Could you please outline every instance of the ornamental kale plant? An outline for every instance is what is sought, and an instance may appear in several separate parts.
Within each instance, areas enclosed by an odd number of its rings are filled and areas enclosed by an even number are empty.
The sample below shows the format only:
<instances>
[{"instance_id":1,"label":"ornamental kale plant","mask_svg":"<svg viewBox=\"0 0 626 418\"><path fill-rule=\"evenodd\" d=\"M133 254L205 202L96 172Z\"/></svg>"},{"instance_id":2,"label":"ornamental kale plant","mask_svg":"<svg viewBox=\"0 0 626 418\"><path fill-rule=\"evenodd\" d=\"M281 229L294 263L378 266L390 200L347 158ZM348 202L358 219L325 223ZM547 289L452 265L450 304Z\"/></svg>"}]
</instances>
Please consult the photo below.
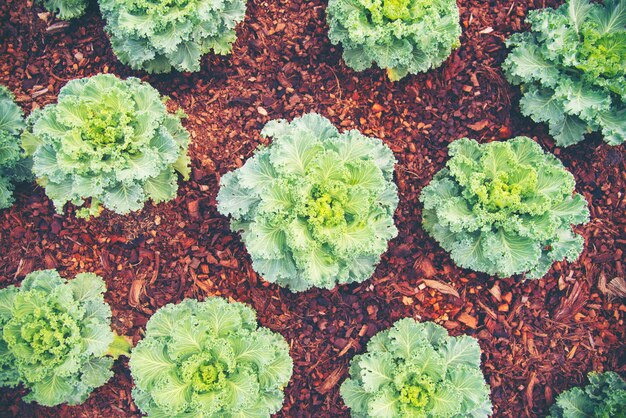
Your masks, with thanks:
<instances>
[{"instance_id":1,"label":"ornamental kale plant","mask_svg":"<svg viewBox=\"0 0 626 418\"><path fill-rule=\"evenodd\" d=\"M480 367L481 350L476 340L470 336L451 337L443 327L431 322L420 323L409 317L398 321L390 328L375 335L368 344L366 354L354 356L350 366L350 376L341 386L341 396L354 417L389 418L423 417L428 418L466 417L488 417L492 410L489 396L490 390L484 379Z\"/></svg>"},{"instance_id":2,"label":"ornamental kale plant","mask_svg":"<svg viewBox=\"0 0 626 418\"><path fill-rule=\"evenodd\" d=\"M626 2L618 0L606 0L603 5L584 0L571 0L555 10L551 8L530 12L527 20L531 26L530 32L513 35L507 42L512 49L503 66L510 82L522 85L523 97L520 102L521 112L538 122L547 122L557 145L566 147L583 140L586 132L601 131L605 141L611 145L618 145L626 141Z\"/></svg>"},{"instance_id":3,"label":"ornamental kale plant","mask_svg":"<svg viewBox=\"0 0 626 418\"><path fill-rule=\"evenodd\" d=\"M592 372L588 375L590 383L583 388L576 387L562 393L557 397L556 402L551 408L549 418L626 418L626 383L617 373L613 372L598 373Z\"/></svg>"},{"instance_id":4,"label":"ornamental kale plant","mask_svg":"<svg viewBox=\"0 0 626 418\"><path fill-rule=\"evenodd\" d=\"M289 123L284 120L270 121L260 134L275 138L269 147L261 147L241 168L222 176L218 198L218 210L223 214L232 216L231 228L235 231L241 231L243 240L252 258L253 268L267 280L288 287L294 291L302 291L311 287L334 288L338 283L361 282L372 275L382 253L386 250L388 241L397 235L393 217L398 202L397 189L393 181L395 158L389 148L378 139L365 137L355 130L339 134L336 128L325 118L316 114L308 114Z\"/></svg>"},{"instance_id":5,"label":"ornamental kale plant","mask_svg":"<svg viewBox=\"0 0 626 418\"><path fill-rule=\"evenodd\" d=\"M101 278L91 273L80 273L71 282L61 278L55 270L44 270L28 274L19 288L13 286L0 290L0 326L2 330L0 341L0 386L15 386L21 383L32 391L23 399L48 406L66 403L73 405L82 403L94 389L106 383L113 374L110 370L114 359L106 356L109 346L115 340L110 325L111 310L103 298L105 284Z\"/></svg>"},{"instance_id":6,"label":"ornamental kale plant","mask_svg":"<svg viewBox=\"0 0 626 418\"><path fill-rule=\"evenodd\" d=\"M39 184L43 186L60 213L68 201L81 206L86 198L91 198L91 206L77 211L77 217L99 216L101 205L121 215L141 209L148 198L156 203L174 199L178 188L176 170L187 180L189 174L187 150L190 135L181 125L182 112L171 114L166 110L165 101L154 88L136 78L120 79L112 75L101 74L93 77L70 81L59 93L58 104L47 105L43 110L33 112L28 120L29 128L23 137L23 147L34 160L33 170Z\"/></svg>"},{"instance_id":7,"label":"ornamental kale plant","mask_svg":"<svg viewBox=\"0 0 626 418\"><path fill-rule=\"evenodd\" d=\"M0 85L0 209L9 208L13 203L13 183L28 180L32 177L30 170L30 160L25 158L20 146L20 134L25 126L21 109L15 104L13 94L5 87Z\"/></svg>"},{"instance_id":8,"label":"ornamental kale plant","mask_svg":"<svg viewBox=\"0 0 626 418\"><path fill-rule=\"evenodd\" d=\"M329 0L327 11L329 26L329 38L333 44L341 44L344 50L343 57L346 65L357 71L361 71L371 67L373 62L386 70L391 81L399 80L408 74L414 74L438 67L460 44L461 29L459 23L459 11L455 0Z\"/></svg>"},{"instance_id":9,"label":"ornamental kale plant","mask_svg":"<svg viewBox=\"0 0 626 418\"><path fill-rule=\"evenodd\" d=\"M73 19L83 15L87 7L87 0L42 0L45 9L54 14L59 18L65 20Z\"/></svg>"},{"instance_id":10,"label":"ornamental kale plant","mask_svg":"<svg viewBox=\"0 0 626 418\"><path fill-rule=\"evenodd\" d=\"M574 194L575 180L556 157L544 152L538 144L528 137L519 137L508 141L479 144L474 140L464 138L451 143L449 147L450 159L447 164L422 191L420 198L423 204L423 227L440 244L460 266L502 277L525 273L527 278L540 278L546 274L553 262L566 258L570 261L576 260L583 248L584 239L572 231L571 225L586 223L589 218L587 203L582 195Z\"/></svg>"},{"instance_id":11,"label":"ornamental kale plant","mask_svg":"<svg viewBox=\"0 0 626 418\"><path fill-rule=\"evenodd\" d=\"M225 299L214 297L203 302L187 299L176 305L170 304L158 310L147 323L145 338L138 343L131 356L130 366L134 381L133 397L138 407L150 417L267 417L281 409L284 397L283 389L290 380L292 372L292 360L289 354L289 347L283 337L266 328L257 327L255 310L241 303L228 303Z\"/></svg>"},{"instance_id":12,"label":"ornamental kale plant","mask_svg":"<svg viewBox=\"0 0 626 418\"><path fill-rule=\"evenodd\" d=\"M245 18L245 0L225 0L215 1L193 0L98 0L104 18L107 22L106 30L110 36L113 50L120 61L134 69L143 69L150 73L160 73L169 72L174 68L179 71L200 71L200 58L211 51L217 54L224 55L230 53L233 43L236 39L235 26Z\"/></svg>"}]
</instances>

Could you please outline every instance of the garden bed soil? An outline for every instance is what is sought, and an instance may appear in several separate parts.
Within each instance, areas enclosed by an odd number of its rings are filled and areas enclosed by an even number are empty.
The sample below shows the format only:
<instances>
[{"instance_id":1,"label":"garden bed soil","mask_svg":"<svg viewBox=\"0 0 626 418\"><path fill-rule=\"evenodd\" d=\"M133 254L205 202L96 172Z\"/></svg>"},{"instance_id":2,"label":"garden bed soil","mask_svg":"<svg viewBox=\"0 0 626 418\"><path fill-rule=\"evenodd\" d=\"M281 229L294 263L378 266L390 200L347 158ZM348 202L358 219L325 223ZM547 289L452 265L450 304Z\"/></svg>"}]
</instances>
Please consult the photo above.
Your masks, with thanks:
<instances>
[{"instance_id":1,"label":"garden bed soil","mask_svg":"<svg viewBox=\"0 0 626 418\"><path fill-rule=\"evenodd\" d=\"M27 184L16 191L17 204L0 213L0 287L19 283L27 273L37 269L57 268L65 278L87 270L105 277L115 330L138 341L152 312L167 303L218 295L248 303L257 310L260 324L284 335L290 345L295 369L279 417L349 417L338 390L353 355L363 352L371 336L403 317L437 321L454 335L469 334L479 339L483 352L483 369L492 390L495 417L543 417L559 392L584 382L589 370L615 370L625 375L625 301L603 293L603 281L624 276L623 252L626 246L626 175L623 146L609 147L597 136L567 149L556 148L545 127L519 115L519 90L508 85L499 66L505 55L504 39L522 28L528 9L557 5L557 1L461 1L462 45L440 68L392 84L378 68L356 74L341 63L341 50L328 42L324 1L249 1L245 22L238 27L238 39L230 56L204 58L201 73L156 75L134 72L118 62L111 51L96 5L92 3L85 18L69 23L58 21L29 1L9 0L0 3L0 82L12 89L25 112L55 101L60 88L69 80L103 72L144 78L190 116L185 123L194 138L190 149L193 165L191 181L181 182L177 200L155 206L149 203L141 212L122 217L106 211L100 218L88 222L75 218L72 206L59 216L40 188ZM312 110L321 113L343 130L354 129L383 139L396 154L400 204L395 216L400 235L392 241L373 278L362 283L295 294L268 283L255 274L240 238L229 230L228 220L216 212L215 202L220 176L240 166L264 140L258 134L267 121L277 118L294 118ZM482 141L529 135L561 159L576 178L578 191L590 202L591 222L577 229L586 239L585 251L576 263L557 262L544 279L522 283L514 278L499 279L457 268L447 254L422 230L419 192L445 163L448 143L465 135ZM21 402L24 389L3 389L0 393L0 417L140 417L131 399L132 381L126 360L116 362L114 377L80 406L48 408Z\"/></svg>"}]
</instances>

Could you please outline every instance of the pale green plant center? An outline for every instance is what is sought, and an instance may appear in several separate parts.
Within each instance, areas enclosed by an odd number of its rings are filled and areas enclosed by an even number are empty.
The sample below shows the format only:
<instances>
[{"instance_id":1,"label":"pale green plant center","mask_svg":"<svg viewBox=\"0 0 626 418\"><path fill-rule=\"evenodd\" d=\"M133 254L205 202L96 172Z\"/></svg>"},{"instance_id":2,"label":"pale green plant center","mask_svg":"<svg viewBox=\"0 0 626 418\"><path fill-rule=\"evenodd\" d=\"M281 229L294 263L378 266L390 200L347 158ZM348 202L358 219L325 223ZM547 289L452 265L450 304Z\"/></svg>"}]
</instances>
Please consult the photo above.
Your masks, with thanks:
<instances>
[{"instance_id":1,"label":"pale green plant center","mask_svg":"<svg viewBox=\"0 0 626 418\"><path fill-rule=\"evenodd\" d=\"M323 192L315 188L310 198L306 203L306 215L311 223L315 225L330 227L341 225L346 222L344 209L341 200L329 192Z\"/></svg>"},{"instance_id":2,"label":"pale green plant center","mask_svg":"<svg viewBox=\"0 0 626 418\"><path fill-rule=\"evenodd\" d=\"M21 325L20 334L21 339L31 348L35 354L51 359L57 358L66 354L71 347L65 343L73 335L78 328L75 322L67 315L62 314L60 315L54 312L48 312L44 313L37 309L35 313L25 318Z\"/></svg>"},{"instance_id":3,"label":"pale green plant center","mask_svg":"<svg viewBox=\"0 0 626 418\"><path fill-rule=\"evenodd\" d=\"M222 387L227 377L227 372L224 365L220 362L216 360L208 353L200 353L192 356L183 363L181 368L184 380L191 383L195 391L201 393L210 391Z\"/></svg>"},{"instance_id":4,"label":"pale green plant center","mask_svg":"<svg viewBox=\"0 0 626 418\"><path fill-rule=\"evenodd\" d=\"M136 116L132 110L125 110L115 109L109 106L100 106L87 109L87 121L80 131L82 140L91 144L97 149L106 149L111 152L117 150L122 150L129 147L128 138L132 135L133 129L130 125L131 121L135 120Z\"/></svg>"},{"instance_id":5,"label":"pale green plant center","mask_svg":"<svg viewBox=\"0 0 626 418\"><path fill-rule=\"evenodd\" d=\"M423 376L420 377L414 376L409 382L402 387L400 395L400 401L403 403L409 404L417 408L423 408L430 402L431 398L435 391L435 386L431 380L427 377Z\"/></svg>"},{"instance_id":6,"label":"pale green plant center","mask_svg":"<svg viewBox=\"0 0 626 418\"><path fill-rule=\"evenodd\" d=\"M410 17L410 13L408 7L411 0L383 0L383 13L386 18L390 20L409 19Z\"/></svg>"}]
</instances>

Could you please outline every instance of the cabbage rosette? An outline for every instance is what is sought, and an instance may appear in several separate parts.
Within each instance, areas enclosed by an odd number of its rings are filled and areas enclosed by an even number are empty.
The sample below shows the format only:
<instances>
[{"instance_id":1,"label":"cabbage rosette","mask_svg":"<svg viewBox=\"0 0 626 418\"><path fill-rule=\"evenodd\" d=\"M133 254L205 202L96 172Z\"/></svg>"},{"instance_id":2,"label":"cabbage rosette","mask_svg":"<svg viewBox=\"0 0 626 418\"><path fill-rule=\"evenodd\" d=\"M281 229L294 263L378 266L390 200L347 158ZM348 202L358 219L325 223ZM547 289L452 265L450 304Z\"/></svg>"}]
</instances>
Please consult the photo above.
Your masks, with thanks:
<instances>
[{"instance_id":1,"label":"cabbage rosette","mask_svg":"<svg viewBox=\"0 0 626 418\"><path fill-rule=\"evenodd\" d=\"M217 54L224 55L230 53L233 43L236 39L235 26L244 19L246 7L244 0L221 0L217 1L197 0L99 0L100 8L107 23L105 29L110 36L113 51L119 60L135 69L142 69L150 73L160 73L169 72L174 68L179 71L199 71L201 57L211 51Z\"/></svg>"},{"instance_id":2,"label":"cabbage rosette","mask_svg":"<svg viewBox=\"0 0 626 418\"><path fill-rule=\"evenodd\" d=\"M33 113L28 120L29 127L22 140L23 146L27 153L33 156L33 170L39 182L60 213L67 202L80 206L91 197L90 207L77 210L78 217L99 216L101 205L121 215L141 209L149 198L155 203L172 200L177 195L177 171L186 179L189 173L187 150L189 142L189 134L181 125L182 112L172 114L167 111L164 100L154 88L136 78L120 79L112 75L102 75L70 81L59 93L58 102Z\"/></svg>"},{"instance_id":3,"label":"cabbage rosette","mask_svg":"<svg viewBox=\"0 0 626 418\"><path fill-rule=\"evenodd\" d=\"M308 114L292 121L279 120L269 122L262 131L262 136L273 137L273 143L268 147L261 147L241 168L222 176L218 198L218 210L225 215L231 215L231 226L234 231L241 231L243 240L252 259L254 269L267 280L289 288L293 291L302 291L314 287L331 289L338 284L364 281L372 275L388 242L398 234L392 219L398 202L397 189L393 181L395 159L391 150L378 139L366 137L354 130L339 134L336 128L325 118L316 114Z\"/></svg>"},{"instance_id":4,"label":"cabbage rosette","mask_svg":"<svg viewBox=\"0 0 626 418\"><path fill-rule=\"evenodd\" d=\"M47 407L65 403L72 405L81 404L94 389L105 384L113 374L111 370L113 358L106 356L115 336L111 329L111 309L104 301L105 283L99 276L91 273L80 273L72 280L66 281L54 270L43 270L28 274L19 288L13 286L0 290L0 326L2 330L0 341L0 386L11 387L22 384L31 391L23 400L34 401Z\"/></svg>"},{"instance_id":5,"label":"cabbage rosette","mask_svg":"<svg viewBox=\"0 0 626 418\"><path fill-rule=\"evenodd\" d=\"M483 376L480 366L481 349L476 339L468 336L453 337L448 335L446 329L432 322L420 323L408 317L398 321L389 329L379 332L368 343L366 353L354 357L350 364L349 377L341 386L341 395L352 416L364 418L456 418L465 417L486 418L491 414L490 389Z\"/></svg>"},{"instance_id":6,"label":"cabbage rosette","mask_svg":"<svg viewBox=\"0 0 626 418\"><path fill-rule=\"evenodd\" d=\"M626 2L619 0L605 0L603 5L585 0L570 0L556 10L550 8L530 12L527 19L532 29L528 32L513 35L506 43L512 50L502 66L510 82L522 85L523 96L520 102L522 112L537 122L546 122L558 146L566 147L582 141L586 133L599 131L609 145L621 145L626 139Z\"/></svg>"},{"instance_id":7,"label":"cabbage rosette","mask_svg":"<svg viewBox=\"0 0 626 418\"><path fill-rule=\"evenodd\" d=\"M381 68L386 69L389 77L393 82L410 74L414 74L438 67L460 43L461 28L459 22L459 11L455 0L329 0L327 11L329 27L329 38L333 44L341 44L343 48L343 57L346 65L357 71L361 71L371 67L374 62Z\"/></svg>"},{"instance_id":8,"label":"cabbage rosette","mask_svg":"<svg viewBox=\"0 0 626 418\"><path fill-rule=\"evenodd\" d=\"M292 376L292 360L289 354L289 346L283 337L266 328L257 327L255 310L241 303L229 303L225 299L214 297L203 302L187 299L178 304L169 304L159 309L147 323L145 336L133 350L130 361L131 372L135 383L133 397L138 407L151 418L216 417L268 417L282 408L284 395L283 390Z\"/></svg>"},{"instance_id":9,"label":"cabbage rosette","mask_svg":"<svg viewBox=\"0 0 626 418\"><path fill-rule=\"evenodd\" d=\"M589 219L587 203L583 196L574 192L575 180L556 157L543 151L539 145L528 137L518 137L505 142L495 142L484 144L466 138L455 141L449 145L450 159L447 164L422 191L420 198L423 204L423 226L430 235L437 240L459 266L501 277L524 274L526 278L540 278L547 273L553 262L565 259L575 261L583 250L584 238L572 231L572 226L586 223Z\"/></svg>"}]
</instances>

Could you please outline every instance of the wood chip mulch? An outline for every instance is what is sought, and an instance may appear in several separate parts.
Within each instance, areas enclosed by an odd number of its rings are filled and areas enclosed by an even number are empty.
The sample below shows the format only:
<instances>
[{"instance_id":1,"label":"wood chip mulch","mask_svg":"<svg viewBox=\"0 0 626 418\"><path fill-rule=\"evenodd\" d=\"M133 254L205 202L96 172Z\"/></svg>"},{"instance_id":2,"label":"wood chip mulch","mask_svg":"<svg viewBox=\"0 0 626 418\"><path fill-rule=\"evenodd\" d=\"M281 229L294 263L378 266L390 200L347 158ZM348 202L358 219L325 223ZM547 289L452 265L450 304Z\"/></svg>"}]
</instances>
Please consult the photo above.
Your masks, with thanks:
<instances>
[{"instance_id":1,"label":"wood chip mulch","mask_svg":"<svg viewBox=\"0 0 626 418\"><path fill-rule=\"evenodd\" d=\"M238 27L238 39L230 57L206 56L201 73L148 76L128 69L113 57L95 1L84 18L70 23L58 21L28 0L7 0L0 4L0 82L11 88L25 112L55 101L60 88L71 79L103 73L142 77L190 115L185 124L192 134L192 181L181 182L177 200L156 206L149 204L139 213L121 217L107 212L94 221L76 220L71 207L59 216L41 189L29 184L17 190L14 208L0 212L0 287L16 283L33 270L56 267L65 278L88 270L103 276L109 285L106 299L113 309L113 328L138 340L151 313L168 302L218 295L249 303L258 311L260 324L286 336L296 365L279 417L349 417L338 391L352 357L364 349L371 336L403 317L437 321L455 335L468 334L477 337L483 350L483 370L491 387L495 417L542 417L561 391L584 382L588 370L614 370L625 374L625 299L606 294L614 279L623 280L626 243L626 175L624 146L608 147L597 135L568 149L556 149L545 127L519 115L519 91L507 84L499 67L506 53L503 41L512 33L524 29L524 17L530 9L557 5L558 1L461 0L462 46L438 69L391 84L379 68L356 74L341 62L341 50L328 43L324 1L249 1L246 21ZM326 291L314 290L296 295L264 281L255 274L242 243L214 208L220 175L242 165L258 144L266 142L258 133L269 119L296 117L310 111L320 112L342 129L360 129L364 134L382 138L396 154L400 204L395 217L399 231L371 280ZM587 239L584 253L576 263L557 262L544 279L522 283L514 279L499 279L457 268L446 253L422 230L419 192L445 163L448 143L464 135L485 141L521 135L531 136L562 160L577 179L577 190L590 202L591 222L577 229ZM112 381L97 390L82 406L48 408L21 402L23 389L0 390L0 417L140 417L131 399L132 381L126 361L118 361Z\"/></svg>"}]
</instances>

